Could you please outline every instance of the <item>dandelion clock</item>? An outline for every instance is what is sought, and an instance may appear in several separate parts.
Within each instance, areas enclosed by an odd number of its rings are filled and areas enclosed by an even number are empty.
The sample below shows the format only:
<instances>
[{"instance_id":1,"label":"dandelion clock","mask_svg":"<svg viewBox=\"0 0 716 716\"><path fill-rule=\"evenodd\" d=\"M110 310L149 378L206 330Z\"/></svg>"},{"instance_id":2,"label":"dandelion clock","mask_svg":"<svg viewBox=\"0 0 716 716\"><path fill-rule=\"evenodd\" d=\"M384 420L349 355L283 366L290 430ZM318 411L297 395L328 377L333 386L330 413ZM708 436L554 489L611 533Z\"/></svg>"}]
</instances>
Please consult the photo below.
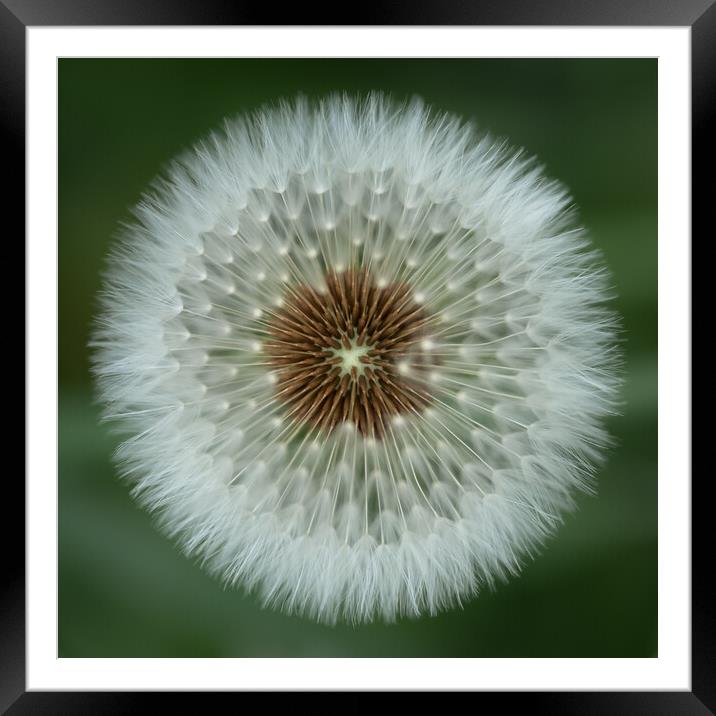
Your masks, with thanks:
<instances>
[{"instance_id":1,"label":"dandelion clock","mask_svg":"<svg viewBox=\"0 0 716 716\"><path fill-rule=\"evenodd\" d=\"M154 514L161 529L226 584L254 591L264 603L325 622L384 620L439 612L472 598L482 587L516 572L574 504L575 493L592 487L594 468L608 439L602 424L616 398L614 318L608 307L608 278L574 218L570 196L530 158L483 135L455 116L375 95L361 99L333 97L315 105L303 100L278 105L231 122L177 160L143 198L110 259L94 341L94 364L106 418L115 419L127 435L116 456L137 500Z\"/></svg>"}]
</instances>

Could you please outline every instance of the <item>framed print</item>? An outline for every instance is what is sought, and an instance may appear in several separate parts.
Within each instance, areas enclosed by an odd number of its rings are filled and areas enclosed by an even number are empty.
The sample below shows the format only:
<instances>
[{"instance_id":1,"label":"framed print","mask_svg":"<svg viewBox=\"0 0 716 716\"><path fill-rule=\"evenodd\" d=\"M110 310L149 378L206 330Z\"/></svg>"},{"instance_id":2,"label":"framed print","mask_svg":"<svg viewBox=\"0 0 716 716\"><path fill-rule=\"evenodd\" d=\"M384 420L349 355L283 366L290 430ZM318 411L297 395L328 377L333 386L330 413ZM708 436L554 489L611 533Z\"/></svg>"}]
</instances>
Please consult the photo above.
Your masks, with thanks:
<instances>
[{"instance_id":1,"label":"framed print","mask_svg":"<svg viewBox=\"0 0 716 716\"><path fill-rule=\"evenodd\" d=\"M705 183L691 179L707 161L712 124L714 7L705 2L655 9L636 3L606 8L546 2L536 6L478 4L458 16L425 4L370 26L269 25L209 3L199 9L130 4L0 6L8 165L17 166L8 204L27 231L27 415L26 555L8 575L3 626L3 707L10 713L131 709L136 691L339 690L465 690L524 693L544 712L704 713L713 708L713 593L703 576L711 542L701 513L708 501L690 471L690 236L704 206Z\"/></svg>"}]
</instances>

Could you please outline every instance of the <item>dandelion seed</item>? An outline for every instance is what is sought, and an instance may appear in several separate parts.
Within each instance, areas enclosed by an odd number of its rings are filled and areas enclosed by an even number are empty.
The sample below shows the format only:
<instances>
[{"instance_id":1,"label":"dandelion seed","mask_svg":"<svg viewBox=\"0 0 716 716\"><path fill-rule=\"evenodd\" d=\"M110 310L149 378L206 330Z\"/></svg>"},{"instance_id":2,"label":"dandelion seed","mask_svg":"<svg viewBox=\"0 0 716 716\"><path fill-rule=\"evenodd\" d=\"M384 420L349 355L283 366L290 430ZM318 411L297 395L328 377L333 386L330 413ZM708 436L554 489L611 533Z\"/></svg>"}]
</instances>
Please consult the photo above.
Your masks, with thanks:
<instances>
[{"instance_id":1,"label":"dandelion seed","mask_svg":"<svg viewBox=\"0 0 716 716\"><path fill-rule=\"evenodd\" d=\"M178 160L136 208L137 219L111 257L94 343L95 368L107 418L116 418L129 435L118 455L140 501L158 516L162 529L227 583L253 589L265 603L325 621L386 619L437 612L473 596L481 586L518 571L522 560L553 530L579 490L588 489L607 437L602 424L616 400L614 318L606 306L608 278L582 231L574 226L567 193L527 157L476 133L458 118L428 110L418 101L400 106L376 94L362 101L334 97L314 106L302 99L237 120Z\"/></svg>"}]
</instances>

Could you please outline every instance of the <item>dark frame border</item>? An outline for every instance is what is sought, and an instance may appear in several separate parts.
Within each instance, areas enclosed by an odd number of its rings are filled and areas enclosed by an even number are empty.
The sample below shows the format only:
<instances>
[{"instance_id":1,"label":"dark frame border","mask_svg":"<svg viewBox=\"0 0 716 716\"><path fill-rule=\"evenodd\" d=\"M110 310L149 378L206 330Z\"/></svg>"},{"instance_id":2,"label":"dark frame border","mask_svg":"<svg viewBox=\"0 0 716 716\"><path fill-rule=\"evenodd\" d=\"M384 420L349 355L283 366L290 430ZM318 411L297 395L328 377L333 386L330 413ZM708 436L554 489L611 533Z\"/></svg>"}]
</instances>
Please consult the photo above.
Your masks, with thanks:
<instances>
[{"instance_id":1,"label":"dark frame border","mask_svg":"<svg viewBox=\"0 0 716 716\"><path fill-rule=\"evenodd\" d=\"M681 0L669 4L646 0L488 0L449 6L430 0L413 0L408 8L392 7L355 17L352 24L409 25L583 25L690 26L692 33L692 144L699 149L692 156L692 221L695 232L702 228L704 241L714 234L712 221L706 234L707 208L713 201L711 161L716 149L713 129L716 125L716 5L713 0ZM16 235L24 235L24 179L25 89L25 30L27 26L120 25L266 25L270 15L252 3L222 0L93 0L0 0L0 126L3 139L3 164L12 170L13 182L4 190L10 193L5 203L16 222ZM501 694L537 713L684 714L716 714L716 590L708 576L713 559L713 535L706 512L709 507L706 482L693 484L692 563L694 567L692 581L692 692ZM14 546L5 553L5 573L0 593L0 708L6 713L123 713L135 710L139 696L128 692L115 693L25 692L25 560L17 539L18 529L3 522L3 531L7 533L5 544ZM323 13L309 23L310 12L301 6L300 12L282 14L285 25L294 15L299 24L328 24ZM21 482L7 480L4 489L15 493L5 497L5 505L25 503ZM187 705L189 694L178 694ZM480 694L482 700L494 694Z\"/></svg>"}]
</instances>

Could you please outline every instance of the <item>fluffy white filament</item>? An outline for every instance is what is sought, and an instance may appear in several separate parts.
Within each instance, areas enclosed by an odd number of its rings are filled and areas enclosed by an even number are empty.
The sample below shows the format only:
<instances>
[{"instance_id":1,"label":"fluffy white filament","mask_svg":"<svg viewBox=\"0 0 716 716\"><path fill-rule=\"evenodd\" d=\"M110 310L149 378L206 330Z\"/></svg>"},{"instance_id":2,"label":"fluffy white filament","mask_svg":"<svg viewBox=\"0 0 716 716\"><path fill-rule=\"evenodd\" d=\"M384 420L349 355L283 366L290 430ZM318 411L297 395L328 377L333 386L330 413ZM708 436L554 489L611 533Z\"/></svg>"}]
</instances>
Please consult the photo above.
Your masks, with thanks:
<instances>
[{"instance_id":1,"label":"fluffy white filament","mask_svg":"<svg viewBox=\"0 0 716 716\"><path fill-rule=\"evenodd\" d=\"M117 419L129 436L117 453L139 501L156 514L164 531L227 583L253 589L265 602L324 621L358 621L437 612L474 595L481 585L518 571L521 560L553 530L578 489L589 489L593 468L607 439L601 422L613 407L617 388L613 316L606 307L608 279L569 210L570 199L561 184L548 180L533 160L475 131L455 116L429 111L418 101L402 106L376 94L362 101L333 97L315 106L302 99L238 119L176 161L136 209L137 222L127 230L111 257L95 338L95 369L107 417ZM306 284L322 290L326 272L369 266L379 285L402 281L436 321L421 347L436 359L426 380L431 402L426 411L394 416L383 439L366 438L348 421L326 436L292 420L276 394L276 377L261 350L271 314L283 303L286 285ZM342 358L346 370L360 362L352 348Z\"/></svg>"}]
</instances>

